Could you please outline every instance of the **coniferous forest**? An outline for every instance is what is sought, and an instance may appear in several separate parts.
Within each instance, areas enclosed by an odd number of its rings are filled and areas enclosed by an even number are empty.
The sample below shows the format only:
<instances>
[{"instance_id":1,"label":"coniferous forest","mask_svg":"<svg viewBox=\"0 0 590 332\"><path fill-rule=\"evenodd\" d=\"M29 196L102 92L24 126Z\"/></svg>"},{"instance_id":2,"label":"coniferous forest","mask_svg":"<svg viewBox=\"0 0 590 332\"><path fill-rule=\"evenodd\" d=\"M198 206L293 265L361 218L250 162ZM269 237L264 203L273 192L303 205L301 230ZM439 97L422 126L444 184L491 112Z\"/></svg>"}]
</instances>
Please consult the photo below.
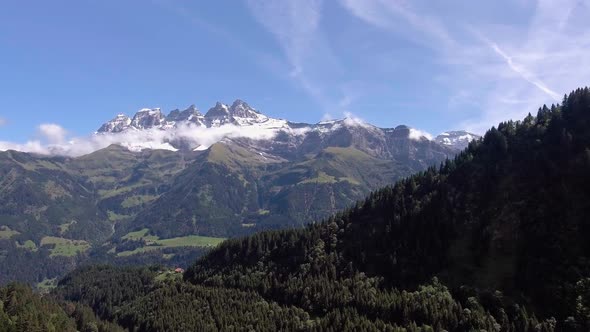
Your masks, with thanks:
<instances>
[{"instance_id":1,"label":"coniferous forest","mask_svg":"<svg viewBox=\"0 0 590 332\"><path fill-rule=\"evenodd\" d=\"M0 290L0 331L108 331L122 329L133 331L535 331L590 331L590 111L590 89L584 88L572 92L560 105L544 106L521 121L507 121L489 130L481 140L473 142L455 158L374 192L353 207L325 220L300 229L261 232L244 238L227 240L192 265L183 275L164 273L160 267L133 267L87 266L68 274L49 295L35 295L25 286L10 285Z\"/></svg>"}]
</instances>

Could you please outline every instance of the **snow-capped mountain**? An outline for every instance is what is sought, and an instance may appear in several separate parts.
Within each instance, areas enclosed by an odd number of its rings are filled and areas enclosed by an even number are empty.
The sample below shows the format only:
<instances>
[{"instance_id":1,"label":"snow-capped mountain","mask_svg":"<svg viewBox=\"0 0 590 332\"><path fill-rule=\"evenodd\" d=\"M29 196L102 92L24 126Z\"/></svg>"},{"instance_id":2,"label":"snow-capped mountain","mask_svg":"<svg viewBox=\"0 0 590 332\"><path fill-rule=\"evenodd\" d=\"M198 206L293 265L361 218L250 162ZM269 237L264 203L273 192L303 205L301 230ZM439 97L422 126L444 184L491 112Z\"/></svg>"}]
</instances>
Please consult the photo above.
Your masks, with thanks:
<instances>
[{"instance_id":1,"label":"snow-capped mountain","mask_svg":"<svg viewBox=\"0 0 590 332\"><path fill-rule=\"evenodd\" d=\"M459 131L450 131L442 133L435 138L436 142L442 145L450 147L456 150L462 150L467 147L472 140L476 140L480 138L480 136L466 131L461 130Z\"/></svg>"},{"instance_id":2,"label":"snow-capped mountain","mask_svg":"<svg viewBox=\"0 0 590 332\"><path fill-rule=\"evenodd\" d=\"M238 99L229 106L220 102L203 114L193 105L182 111L174 110L165 116L159 108L145 108L137 112L132 119L122 114L117 115L114 119L102 125L97 131L97 135L108 135L110 140L135 151L139 151L146 148L161 148L173 150L205 150L214 143L227 139L245 144L261 153L270 153L276 156L290 157L318 151L328 146L356 147L374 156L389 158L404 153L410 155L418 151L417 145L442 147L441 153L448 154L445 149L454 151L464 148L470 140L479 136L461 131L443 133L433 140L429 134L416 129L402 125L392 128L380 128L353 118L325 121L314 124L296 123L281 119L272 118L256 110L243 101Z\"/></svg>"},{"instance_id":3,"label":"snow-capped mountain","mask_svg":"<svg viewBox=\"0 0 590 332\"><path fill-rule=\"evenodd\" d=\"M146 129L163 125L165 122L165 115L161 112L160 108L151 109L142 109L136 113L131 122L131 126L138 129Z\"/></svg>"},{"instance_id":4,"label":"snow-capped mountain","mask_svg":"<svg viewBox=\"0 0 590 332\"><path fill-rule=\"evenodd\" d=\"M101 126L98 130L98 132L110 132L115 133L120 132L129 128L131 124L132 120L127 116L124 114L118 114L115 118L107 122Z\"/></svg>"},{"instance_id":5,"label":"snow-capped mountain","mask_svg":"<svg viewBox=\"0 0 590 332\"><path fill-rule=\"evenodd\" d=\"M205 119L203 114L197 109L195 105L191 105L186 109L182 111L176 109L170 112L170 113L166 118L166 125L173 126L178 123L185 121L194 124L198 126L205 126Z\"/></svg>"},{"instance_id":6,"label":"snow-capped mountain","mask_svg":"<svg viewBox=\"0 0 590 332\"><path fill-rule=\"evenodd\" d=\"M221 127L225 125L242 126L257 126L261 128L275 128L286 127L288 121L284 120L271 118L257 111L242 100L237 100L230 106L219 102L204 115L193 105L182 111L177 109L172 111L166 116L162 113L160 108L145 108L140 110L134 115L132 119L123 114L119 114L113 119L102 125L97 131L97 133L116 133L131 129L139 130L156 128L165 130L175 128L184 125L190 125L203 126L209 128Z\"/></svg>"}]
</instances>

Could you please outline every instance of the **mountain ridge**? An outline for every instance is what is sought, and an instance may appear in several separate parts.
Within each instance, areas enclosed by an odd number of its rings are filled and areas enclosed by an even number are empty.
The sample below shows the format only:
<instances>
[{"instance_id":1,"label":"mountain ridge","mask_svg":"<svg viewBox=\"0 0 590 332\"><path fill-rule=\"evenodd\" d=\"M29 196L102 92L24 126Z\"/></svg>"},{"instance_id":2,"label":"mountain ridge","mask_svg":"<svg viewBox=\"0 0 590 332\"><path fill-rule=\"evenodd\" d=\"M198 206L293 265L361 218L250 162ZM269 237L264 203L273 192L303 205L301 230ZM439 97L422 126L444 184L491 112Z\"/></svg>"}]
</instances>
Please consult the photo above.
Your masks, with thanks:
<instances>
[{"instance_id":1,"label":"mountain ridge","mask_svg":"<svg viewBox=\"0 0 590 332\"><path fill-rule=\"evenodd\" d=\"M324 120L314 124L304 123L297 123L282 119L278 119L267 116L253 108L244 101L237 99L229 106L220 102L218 102L203 115L193 104L183 111L176 109L165 115L160 108L145 108L138 111L132 118L122 114L105 123L94 134L119 134L129 131L138 131L155 129L169 132L173 132L166 142L171 144L170 149L203 149L211 145L210 142L206 147L186 131L202 131L206 129L226 129L226 132L213 141L217 142L228 136L241 137L246 137L258 140L270 140L279 135L297 136L315 132L325 134L344 126L356 126L370 128L386 133L408 127L408 136L417 140L426 139L431 140L455 150L462 150L468 142L480 136L465 131L451 132L445 132L435 138L431 138L420 131L403 125L392 128L381 128L367 123L361 120L349 117L337 120ZM243 128L259 131L260 137L254 133L239 134Z\"/></svg>"}]
</instances>

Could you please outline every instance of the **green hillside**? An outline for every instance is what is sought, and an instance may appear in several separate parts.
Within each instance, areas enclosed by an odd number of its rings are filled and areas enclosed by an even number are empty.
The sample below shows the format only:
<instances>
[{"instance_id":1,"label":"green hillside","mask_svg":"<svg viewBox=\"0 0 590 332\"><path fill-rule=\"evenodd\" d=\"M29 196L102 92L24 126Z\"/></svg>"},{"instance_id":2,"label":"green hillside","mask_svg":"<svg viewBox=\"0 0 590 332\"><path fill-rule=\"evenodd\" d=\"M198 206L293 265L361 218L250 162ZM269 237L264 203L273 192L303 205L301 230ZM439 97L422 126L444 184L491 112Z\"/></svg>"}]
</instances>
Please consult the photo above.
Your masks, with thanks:
<instances>
[{"instance_id":1,"label":"green hillside","mask_svg":"<svg viewBox=\"0 0 590 332\"><path fill-rule=\"evenodd\" d=\"M522 121L502 123L488 131L481 141L473 143L455 159L376 191L347 211L302 229L262 232L245 238L228 240L194 264L184 275L184 281L155 282L155 275L145 270L114 270L110 268L89 268L77 271L62 280L55 292L56 296L88 305L102 318L115 321L127 328L148 331L199 329L232 330L257 326L256 330L368 331L588 331L590 327L590 258L588 214L590 207L590 89L575 90L560 106L542 107L536 117L528 116Z\"/></svg>"},{"instance_id":2,"label":"green hillside","mask_svg":"<svg viewBox=\"0 0 590 332\"><path fill-rule=\"evenodd\" d=\"M373 132L362 126L338 128L325 139L313 135L294 151L288 136L286 141L253 142L241 139L227 139L213 145L205 151L186 151L146 150L136 153L116 144L77 158L49 157L12 151L0 152L0 280L0 284L15 280L36 284L59 277L76 266L93 262L121 264L146 263L187 266L195 256L211 248L209 244L230 237L242 236L264 230L297 227L320 220L349 207L373 190L423 169L427 164L441 161L453 151L430 141L413 141L403 133L391 140L389 151L381 131ZM124 238L127 233L148 229L150 236L156 236L165 245ZM208 243L199 239L212 238Z\"/></svg>"}]
</instances>

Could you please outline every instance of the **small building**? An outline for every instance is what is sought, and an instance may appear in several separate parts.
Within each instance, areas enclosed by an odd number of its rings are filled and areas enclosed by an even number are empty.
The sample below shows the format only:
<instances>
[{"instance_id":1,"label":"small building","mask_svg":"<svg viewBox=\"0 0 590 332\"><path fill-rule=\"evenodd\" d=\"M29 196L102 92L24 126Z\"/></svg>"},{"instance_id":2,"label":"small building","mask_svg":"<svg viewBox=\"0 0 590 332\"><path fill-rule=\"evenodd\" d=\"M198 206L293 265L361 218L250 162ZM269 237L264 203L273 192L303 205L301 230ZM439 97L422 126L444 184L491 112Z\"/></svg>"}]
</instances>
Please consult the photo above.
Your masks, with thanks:
<instances>
[{"instance_id":1,"label":"small building","mask_svg":"<svg viewBox=\"0 0 590 332\"><path fill-rule=\"evenodd\" d=\"M176 273L184 273L184 269L183 269L179 267L178 267L173 271Z\"/></svg>"}]
</instances>

